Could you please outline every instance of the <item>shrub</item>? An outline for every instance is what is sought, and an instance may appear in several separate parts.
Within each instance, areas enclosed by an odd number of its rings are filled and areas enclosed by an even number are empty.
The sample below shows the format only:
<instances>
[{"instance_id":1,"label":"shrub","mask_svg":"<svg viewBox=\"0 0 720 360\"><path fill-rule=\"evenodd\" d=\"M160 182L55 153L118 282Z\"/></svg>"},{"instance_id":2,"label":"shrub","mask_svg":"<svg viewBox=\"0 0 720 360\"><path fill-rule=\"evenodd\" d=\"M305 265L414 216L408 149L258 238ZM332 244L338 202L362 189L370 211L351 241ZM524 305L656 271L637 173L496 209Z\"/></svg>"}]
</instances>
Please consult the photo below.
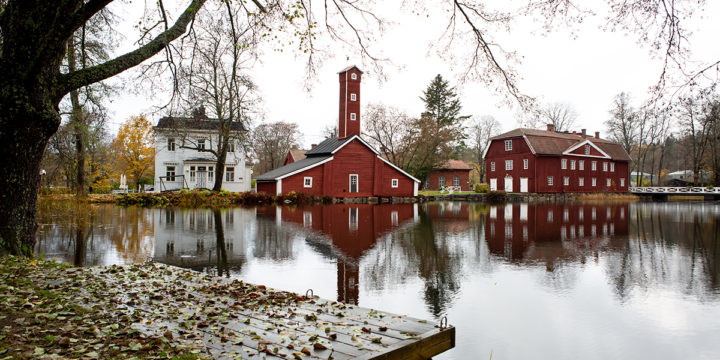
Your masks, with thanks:
<instances>
[{"instance_id":1,"label":"shrub","mask_svg":"<svg viewBox=\"0 0 720 360\"><path fill-rule=\"evenodd\" d=\"M487 193L489 190L489 186L490 185L482 183L484 184L475 184L474 187L474 192L479 193Z\"/></svg>"}]
</instances>

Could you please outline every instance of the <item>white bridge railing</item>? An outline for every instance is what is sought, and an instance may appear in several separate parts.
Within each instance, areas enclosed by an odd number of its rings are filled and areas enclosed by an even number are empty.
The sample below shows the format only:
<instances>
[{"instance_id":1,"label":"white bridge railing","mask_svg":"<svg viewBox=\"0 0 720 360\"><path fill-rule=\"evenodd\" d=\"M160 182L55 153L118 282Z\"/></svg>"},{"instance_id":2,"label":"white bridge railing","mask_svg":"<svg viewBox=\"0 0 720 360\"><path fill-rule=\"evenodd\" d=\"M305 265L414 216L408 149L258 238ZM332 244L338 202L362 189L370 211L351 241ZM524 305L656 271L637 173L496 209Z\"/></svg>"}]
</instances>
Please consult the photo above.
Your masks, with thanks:
<instances>
[{"instance_id":1,"label":"white bridge railing","mask_svg":"<svg viewBox=\"0 0 720 360\"><path fill-rule=\"evenodd\" d=\"M720 194L720 187L715 188L699 187L632 187L628 190L632 193L641 194L695 194L699 195L704 194Z\"/></svg>"}]
</instances>

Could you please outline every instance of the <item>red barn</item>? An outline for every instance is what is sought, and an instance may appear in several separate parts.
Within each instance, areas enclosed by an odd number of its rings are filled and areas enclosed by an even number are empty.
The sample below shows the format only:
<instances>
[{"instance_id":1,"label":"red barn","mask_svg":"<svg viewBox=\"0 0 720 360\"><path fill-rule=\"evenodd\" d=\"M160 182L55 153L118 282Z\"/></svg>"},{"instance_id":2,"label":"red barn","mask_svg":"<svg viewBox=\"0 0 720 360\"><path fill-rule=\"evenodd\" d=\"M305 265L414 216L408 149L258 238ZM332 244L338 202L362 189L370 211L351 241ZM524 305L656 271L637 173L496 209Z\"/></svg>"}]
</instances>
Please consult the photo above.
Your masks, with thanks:
<instances>
[{"instance_id":1,"label":"red barn","mask_svg":"<svg viewBox=\"0 0 720 360\"><path fill-rule=\"evenodd\" d=\"M472 169L468 164L461 160L449 159L441 165L431 170L428 175L428 180L426 187L430 189L439 189L445 186L459 186L462 191L470 191L470 173Z\"/></svg>"},{"instance_id":2,"label":"red barn","mask_svg":"<svg viewBox=\"0 0 720 360\"><path fill-rule=\"evenodd\" d=\"M484 155L487 175L491 190L504 190L508 192L554 193L561 192L628 192L630 157L620 144L609 140L601 139L597 131L594 136L587 135L584 128L581 133L556 132L549 124L547 131L521 128L493 137Z\"/></svg>"},{"instance_id":3,"label":"red barn","mask_svg":"<svg viewBox=\"0 0 720 360\"><path fill-rule=\"evenodd\" d=\"M292 191L317 196L352 197L375 196L416 196L419 184L418 180L380 156L379 152L360 137L360 82L363 71L352 65L339 73L340 89L340 99L338 133L338 138L329 138L305 153L305 158L293 162L256 177L257 191L280 195Z\"/></svg>"}]
</instances>

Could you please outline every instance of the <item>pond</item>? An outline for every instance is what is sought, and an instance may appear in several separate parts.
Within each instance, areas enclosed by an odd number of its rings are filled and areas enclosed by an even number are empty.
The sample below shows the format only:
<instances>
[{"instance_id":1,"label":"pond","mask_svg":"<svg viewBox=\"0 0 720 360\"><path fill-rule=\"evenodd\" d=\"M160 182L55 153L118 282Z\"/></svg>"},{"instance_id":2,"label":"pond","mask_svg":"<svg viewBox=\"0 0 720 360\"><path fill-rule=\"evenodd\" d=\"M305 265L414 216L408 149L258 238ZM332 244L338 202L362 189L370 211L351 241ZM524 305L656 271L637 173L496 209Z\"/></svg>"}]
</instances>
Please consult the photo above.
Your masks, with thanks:
<instances>
[{"instance_id":1,"label":"pond","mask_svg":"<svg viewBox=\"0 0 720 360\"><path fill-rule=\"evenodd\" d=\"M617 358L690 359L720 359L720 245L720 204L700 203L562 204L542 205L512 204L496 206L470 203L448 202L424 204L332 205L302 208L272 207L219 209L151 209L105 205L77 207L71 203L40 203L36 253L81 266L135 263L151 260L303 294L309 288L318 296L436 321L445 316L457 329L456 347L436 359L613 359Z\"/></svg>"}]
</instances>

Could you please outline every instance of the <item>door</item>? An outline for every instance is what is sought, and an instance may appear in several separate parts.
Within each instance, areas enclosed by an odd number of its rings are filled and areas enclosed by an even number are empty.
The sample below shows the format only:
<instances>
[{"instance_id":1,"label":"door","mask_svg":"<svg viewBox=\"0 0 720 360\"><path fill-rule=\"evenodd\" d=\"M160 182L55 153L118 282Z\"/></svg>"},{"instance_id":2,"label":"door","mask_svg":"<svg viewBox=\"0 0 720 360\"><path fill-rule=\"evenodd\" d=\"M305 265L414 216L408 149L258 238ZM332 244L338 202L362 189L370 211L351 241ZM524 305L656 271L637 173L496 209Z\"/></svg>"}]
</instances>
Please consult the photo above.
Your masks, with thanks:
<instances>
[{"instance_id":1,"label":"door","mask_svg":"<svg viewBox=\"0 0 720 360\"><path fill-rule=\"evenodd\" d=\"M349 183L349 191L350 193L354 193L358 192L358 175L356 174L350 174Z\"/></svg>"},{"instance_id":2,"label":"door","mask_svg":"<svg viewBox=\"0 0 720 360\"><path fill-rule=\"evenodd\" d=\"M528 191L528 178L520 178L520 192L523 193L527 193Z\"/></svg>"},{"instance_id":3,"label":"door","mask_svg":"<svg viewBox=\"0 0 720 360\"><path fill-rule=\"evenodd\" d=\"M512 192L513 190L513 179L511 176L507 176L504 180L504 190L507 192Z\"/></svg>"},{"instance_id":4,"label":"door","mask_svg":"<svg viewBox=\"0 0 720 360\"><path fill-rule=\"evenodd\" d=\"M198 166L197 177L197 188L207 188L207 168L204 166Z\"/></svg>"},{"instance_id":5,"label":"door","mask_svg":"<svg viewBox=\"0 0 720 360\"><path fill-rule=\"evenodd\" d=\"M491 178L490 181L490 191L497 191L497 179L495 178Z\"/></svg>"}]
</instances>

